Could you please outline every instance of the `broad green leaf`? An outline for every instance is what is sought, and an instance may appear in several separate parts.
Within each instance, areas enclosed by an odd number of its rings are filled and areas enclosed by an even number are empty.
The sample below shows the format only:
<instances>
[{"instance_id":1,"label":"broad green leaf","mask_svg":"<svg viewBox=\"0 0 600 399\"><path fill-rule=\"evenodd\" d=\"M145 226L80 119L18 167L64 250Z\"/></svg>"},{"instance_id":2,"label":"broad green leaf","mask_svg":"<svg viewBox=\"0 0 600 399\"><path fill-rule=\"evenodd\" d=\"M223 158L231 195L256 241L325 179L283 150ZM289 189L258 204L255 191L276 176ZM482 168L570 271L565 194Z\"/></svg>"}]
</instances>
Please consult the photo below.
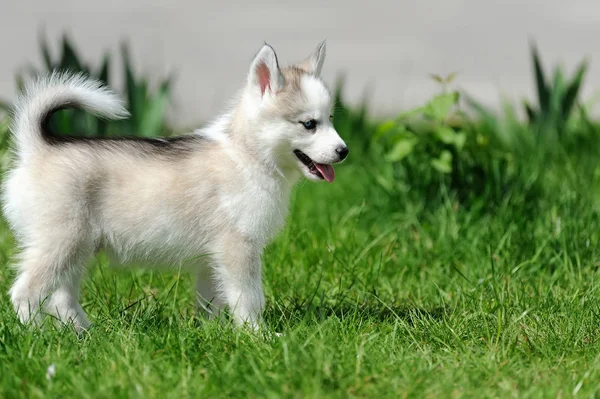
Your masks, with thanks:
<instances>
[{"instance_id":1,"label":"broad green leaf","mask_svg":"<svg viewBox=\"0 0 600 399\"><path fill-rule=\"evenodd\" d=\"M431 101L426 107L425 112L426 115L438 121L442 121L445 120L454 105L455 106L458 102L459 96L458 92L450 92L452 93L443 94L435 96Z\"/></svg>"},{"instance_id":2,"label":"broad green leaf","mask_svg":"<svg viewBox=\"0 0 600 399\"><path fill-rule=\"evenodd\" d=\"M429 135L433 134L438 127L440 123L435 121L433 121L426 119L421 118L419 119L415 119L411 121L407 126L409 127L411 132L413 132L416 136Z\"/></svg>"},{"instance_id":3,"label":"broad green leaf","mask_svg":"<svg viewBox=\"0 0 600 399\"><path fill-rule=\"evenodd\" d=\"M417 143L417 139L413 138L411 139L406 139L396 142L390 152L386 155L386 159L391 162L399 162L411 153Z\"/></svg>"},{"instance_id":4,"label":"broad green leaf","mask_svg":"<svg viewBox=\"0 0 600 399\"><path fill-rule=\"evenodd\" d=\"M462 149L465 143L466 139L466 134L462 131L456 132L451 128L445 126L441 126L436 131L436 135L443 143L447 144L451 144L455 146L458 150Z\"/></svg>"},{"instance_id":5,"label":"broad green leaf","mask_svg":"<svg viewBox=\"0 0 600 399\"><path fill-rule=\"evenodd\" d=\"M463 131L459 131L455 133L454 145L456 149L460 151L464 146L466 142L467 136L465 132Z\"/></svg>"},{"instance_id":6,"label":"broad green leaf","mask_svg":"<svg viewBox=\"0 0 600 399\"><path fill-rule=\"evenodd\" d=\"M452 155L449 151L445 150L441 152L439 157L432 160L431 164L433 168L442 173L451 173L452 169Z\"/></svg>"},{"instance_id":7,"label":"broad green leaf","mask_svg":"<svg viewBox=\"0 0 600 399\"><path fill-rule=\"evenodd\" d=\"M453 129L449 127L445 126L440 126L440 127L436 129L435 133L436 135L440 140L441 141L446 144L454 144L455 140L455 133Z\"/></svg>"}]
</instances>

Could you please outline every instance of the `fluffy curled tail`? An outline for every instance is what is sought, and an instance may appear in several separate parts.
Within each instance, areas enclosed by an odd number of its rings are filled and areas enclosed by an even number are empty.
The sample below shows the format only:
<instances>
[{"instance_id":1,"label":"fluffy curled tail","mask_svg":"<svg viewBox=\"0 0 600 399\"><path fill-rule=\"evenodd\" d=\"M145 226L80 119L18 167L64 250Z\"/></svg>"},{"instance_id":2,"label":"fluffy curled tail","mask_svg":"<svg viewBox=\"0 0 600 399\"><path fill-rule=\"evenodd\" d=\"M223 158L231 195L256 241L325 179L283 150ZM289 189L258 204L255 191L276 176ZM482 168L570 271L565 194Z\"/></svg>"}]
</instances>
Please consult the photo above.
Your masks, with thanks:
<instances>
[{"instance_id":1,"label":"fluffy curled tail","mask_svg":"<svg viewBox=\"0 0 600 399\"><path fill-rule=\"evenodd\" d=\"M15 142L17 155L22 159L27 159L33 155L46 144L47 124L53 113L61 109L70 108L80 108L100 117L111 119L120 119L129 116L122 100L114 93L97 81L82 74L56 73L38 79L28 85L16 104L12 128Z\"/></svg>"}]
</instances>

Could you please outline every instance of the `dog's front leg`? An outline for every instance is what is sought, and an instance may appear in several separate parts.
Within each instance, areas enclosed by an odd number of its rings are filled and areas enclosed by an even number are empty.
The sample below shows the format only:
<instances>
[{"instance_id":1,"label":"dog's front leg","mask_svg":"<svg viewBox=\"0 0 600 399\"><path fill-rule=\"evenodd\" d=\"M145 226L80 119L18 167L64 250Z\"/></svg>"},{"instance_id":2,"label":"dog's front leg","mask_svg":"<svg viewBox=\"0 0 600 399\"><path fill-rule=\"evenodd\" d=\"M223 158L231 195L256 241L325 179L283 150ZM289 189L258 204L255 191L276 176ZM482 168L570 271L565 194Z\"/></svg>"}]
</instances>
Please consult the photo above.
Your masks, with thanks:
<instances>
[{"instance_id":1,"label":"dog's front leg","mask_svg":"<svg viewBox=\"0 0 600 399\"><path fill-rule=\"evenodd\" d=\"M224 242L223 250L213 257L215 264L213 265L218 286L236 322L241 325L247 325L253 329L258 329L261 322L265 301L262 284L261 265L261 255L262 249L243 239L229 239Z\"/></svg>"}]
</instances>

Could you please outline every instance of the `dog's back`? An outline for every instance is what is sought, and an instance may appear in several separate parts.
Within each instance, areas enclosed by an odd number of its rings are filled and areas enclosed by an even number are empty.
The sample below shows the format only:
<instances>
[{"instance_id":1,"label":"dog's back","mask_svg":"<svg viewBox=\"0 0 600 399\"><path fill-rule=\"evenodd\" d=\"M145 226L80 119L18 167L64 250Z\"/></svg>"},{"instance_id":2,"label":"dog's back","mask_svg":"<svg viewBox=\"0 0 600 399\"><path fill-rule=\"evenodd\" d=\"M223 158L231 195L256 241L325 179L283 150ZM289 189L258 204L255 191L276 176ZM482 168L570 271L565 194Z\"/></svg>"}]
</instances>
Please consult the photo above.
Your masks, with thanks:
<instances>
[{"instance_id":1,"label":"dog's back","mask_svg":"<svg viewBox=\"0 0 600 399\"><path fill-rule=\"evenodd\" d=\"M254 183L236 173L236 165L225 153L226 143L198 134L191 134L168 139L76 139L51 135L47 128L47 121L54 111L68 107L79 107L97 115L115 117L127 115L118 98L95 82L86 80L79 76L53 75L30 87L17 105L13 130L16 156L15 166L7 175L2 196L4 212L14 232L25 247L24 254L35 248L39 251L54 252L74 261L103 246L107 246L124 262L135 260L176 263L205 251L209 240L229 223L221 209L220 198L229 191L238 192L243 185Z\"/></svg>"}]
</instances>

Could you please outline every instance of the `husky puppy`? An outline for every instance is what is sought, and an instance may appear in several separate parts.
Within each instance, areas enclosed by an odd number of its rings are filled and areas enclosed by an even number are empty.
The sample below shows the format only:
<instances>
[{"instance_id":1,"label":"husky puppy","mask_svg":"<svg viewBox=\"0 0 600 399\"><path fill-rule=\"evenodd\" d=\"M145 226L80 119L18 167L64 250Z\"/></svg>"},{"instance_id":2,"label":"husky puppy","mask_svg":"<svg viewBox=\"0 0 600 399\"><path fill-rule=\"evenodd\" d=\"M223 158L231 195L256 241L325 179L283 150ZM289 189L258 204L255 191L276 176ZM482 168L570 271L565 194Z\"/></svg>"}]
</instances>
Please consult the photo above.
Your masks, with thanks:
<instances>
[{"instance_id":1,"label":"husky puppy","mask_svg":"<svg viewBox=\"0 0 600 399\"><path fill-rule=\"evenodd\" d=\"M10 291L11 300L22 322L39 321L40 314L49 314L84 331L91 325L78 300L81 282L87 261L99 248L105 248L122 263L134 261L150 264L190 264L195 274L198 300L203 310L212 316L228 306L236 323L258 327L265 302L261 278L261 255L265 246L284 225L291 188L302 175L309 180L333 182L335 174L332 165L345 159L349 151L330 121L333 104L330 92L319 77L325 57L324 41L303 63L280 69L274 49L266 43L252 61L245 86L238 95L231 109L206 128L186 135L165 139L81 139L51 135L47 123L56 110L77 107L104 118L126 118L128 114L121 100L98 82L80 75L55 73L30 85L17 103L13 126L16 160L7 174L2 193L3 211L20 245L21 251L15 265L17 277Z\"/></svg>"}]
</instances>

